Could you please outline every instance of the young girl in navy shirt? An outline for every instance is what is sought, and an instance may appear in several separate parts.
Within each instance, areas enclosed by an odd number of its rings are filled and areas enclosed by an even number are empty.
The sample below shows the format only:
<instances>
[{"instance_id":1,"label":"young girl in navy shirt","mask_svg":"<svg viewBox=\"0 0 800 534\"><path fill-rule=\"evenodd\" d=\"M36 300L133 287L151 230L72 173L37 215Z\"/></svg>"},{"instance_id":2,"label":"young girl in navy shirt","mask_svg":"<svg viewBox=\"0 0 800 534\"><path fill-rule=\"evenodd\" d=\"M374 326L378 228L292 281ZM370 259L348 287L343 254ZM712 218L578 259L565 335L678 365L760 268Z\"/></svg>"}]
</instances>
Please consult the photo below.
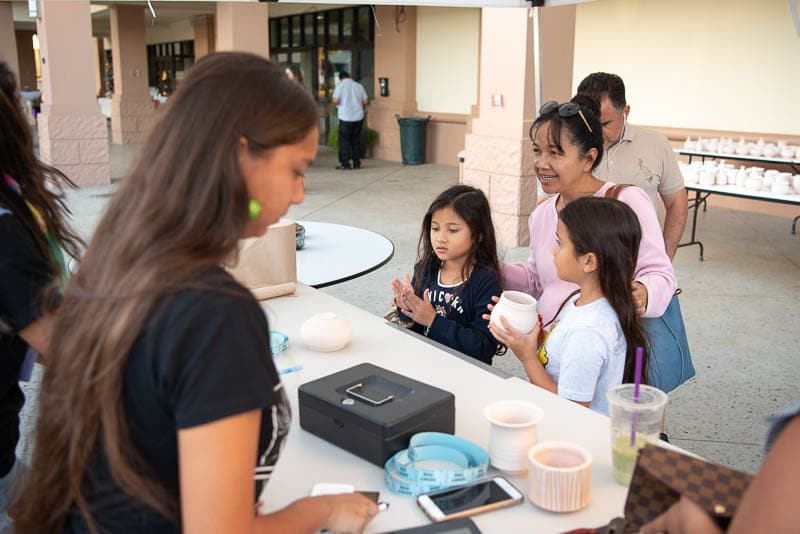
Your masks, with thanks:
<instances>
[{"instance_id":1,"label":"young girl in navy shirt","mask_svg":"<svg viewBox=\"0 0 800 534\"><path fill-rule=\"evenodd\" d=\"M541 323L528 335L522 334L501 317L502 329L492 324L488 327L498 340L510 348L522 363L532 383L607 415L608 407L606 391L617 384L634 381L635 350L639 346L646 347L646 340L641 320L636 311L632 293L632 282L642 231L636 214L624 203L610 198L583 197L566 204L559 214L553 256L559 278L577 284L580 289L565 301L542 345L537 347ZM645 352L642 376L647 377L647 357Z\"/></svg>"},{"instance_id":2,"label":"young girl in navy shirt","mask_svg":"<svg viewBox=\"0 0 800 534\"><path fill-rule=\"evenodd\" d=\"M403 282L396 278L391 282L400 321L406 323L411 329L447 346L490 365L499 346L481 316L492 296L500 293L500 278L495 237L488 200L481 190L465 185L456 185L441 193L429 207L423 221L413 279L406 274Z\"/></svg>"}]
</instances>

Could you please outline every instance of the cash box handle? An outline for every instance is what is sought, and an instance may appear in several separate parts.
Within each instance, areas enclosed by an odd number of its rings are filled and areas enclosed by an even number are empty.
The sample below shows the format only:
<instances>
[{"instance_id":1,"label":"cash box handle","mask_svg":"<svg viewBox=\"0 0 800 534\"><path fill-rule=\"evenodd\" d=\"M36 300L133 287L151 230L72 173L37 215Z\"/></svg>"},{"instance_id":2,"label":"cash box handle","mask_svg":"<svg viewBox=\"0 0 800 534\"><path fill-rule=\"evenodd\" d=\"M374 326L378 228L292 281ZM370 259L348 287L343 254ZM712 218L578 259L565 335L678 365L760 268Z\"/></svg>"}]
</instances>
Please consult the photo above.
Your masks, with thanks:
<instances>
[{"instance_id":1,"label":"cash box handle","mask_svg":"<svg viewBox=\"0 0 800 534\"><path fill-rule=\"evenodd\" d=\"M359 389L363 387L363 383L358 383L346 389L346 393L351 396L355 398L366 402L374 406L379 406L387 402L391 401L394 397L393 395L388 395L381 399L374 399L356 392L355 390Z\"/></svg>"}]
</instances>

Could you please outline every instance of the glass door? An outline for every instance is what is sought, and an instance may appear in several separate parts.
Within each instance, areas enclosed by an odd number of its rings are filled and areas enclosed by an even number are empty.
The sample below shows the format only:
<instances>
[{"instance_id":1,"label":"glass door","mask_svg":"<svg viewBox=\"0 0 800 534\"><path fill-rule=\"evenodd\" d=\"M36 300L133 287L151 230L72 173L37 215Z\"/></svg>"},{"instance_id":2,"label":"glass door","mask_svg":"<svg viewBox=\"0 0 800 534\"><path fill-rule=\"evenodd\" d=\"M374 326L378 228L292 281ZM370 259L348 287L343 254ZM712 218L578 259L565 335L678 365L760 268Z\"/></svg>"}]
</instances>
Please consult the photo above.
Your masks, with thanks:
<instances>
[{"instance_id":1,"label":"glass door","mask_svg":"<svg viewBox=\"0 0 800 534\"><path fill-rule=\"evenodd\" d=\"M353 77L353 53L349 50L328 50L325 56L326 60L325 77L327 91L326 100L328 104L329 115L327 123L328 128L332 129L338 125L337 107L332 104L333 94L337 84L339 83L339 72L346 71Z\"/></svg>"}]
</instances>

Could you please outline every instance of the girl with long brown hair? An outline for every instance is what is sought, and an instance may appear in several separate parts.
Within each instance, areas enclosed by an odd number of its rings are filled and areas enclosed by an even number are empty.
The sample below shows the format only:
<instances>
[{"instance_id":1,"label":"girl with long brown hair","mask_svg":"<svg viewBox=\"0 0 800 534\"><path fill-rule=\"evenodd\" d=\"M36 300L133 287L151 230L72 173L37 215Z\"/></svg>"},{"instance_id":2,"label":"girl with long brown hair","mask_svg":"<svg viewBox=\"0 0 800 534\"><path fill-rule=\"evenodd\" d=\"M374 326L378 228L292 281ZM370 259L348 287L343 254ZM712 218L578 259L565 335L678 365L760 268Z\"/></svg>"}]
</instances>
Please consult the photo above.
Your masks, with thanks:
<instances>
[{"instance_id":1,"label":"girl with long brown hair","mask_svg":"<svg viewBox=\"0 0 800 534\"><path fill-rule=\"evenodd\" d=\"M268 479L289 429L289 406L271 358L266 317L254 297L218 266L236 252L238 239L261 235L292 205L303 201L302 177L317 154L317 108L308 94L277 67L257 55L218 52L204 57L193 68L155 126L132 171L111 202L66 292L55 330L57 340L42 388L37 447L28 486L12 513L18 532L314 532L322 528L359 532L377 511L375 504L356 494L305 498L267 516L254 516L256 493Z\"/></svg>"},{"instance_id":2,"label":"girl with long brown hair","mask_svg":"<svg viewBox=\"0 0 800 534\"><path fill-rule=\"evenodd\" d=\"M67 207L62 203L61 184L73 185L62 172L39 161L34 152L33 138L19 102L15 76L6 63L0 62L0 372L0 531L4 532L5 510L14 497L24 466L14 453L19 439L19 414L25 400L18 381L27 379L38 354L47 355L53 317L43 312L44 289L65 277L63 249L75 258L82 243L66 222Z\"/></svg>"},{"instance_id":3,"label":"girl with long brown hair","mask_svg":"<svg viewBox=\"0 0 800 534\"><path fill-rule=\"evenodd\" d=\"M637 216L629 206L615 199L598 197L581 197L567 204L560 212L556 232L556 244L552 249L553 261L560 279L577 285L580 289L566 300L541 348L537 346L541 323L528 335L522 335L501 316L502 330L491 323L489 327L498 340L507 344L522 363L532 383L607 415L608 411L607 390L621 382L634 382L635 355L638 346L646 349L647 344L642 321L637 313L632 293L632 285L642 232ZM643 377L647 378L647 353L645 349L642 369Z\"/></svg>"}]
</instances>

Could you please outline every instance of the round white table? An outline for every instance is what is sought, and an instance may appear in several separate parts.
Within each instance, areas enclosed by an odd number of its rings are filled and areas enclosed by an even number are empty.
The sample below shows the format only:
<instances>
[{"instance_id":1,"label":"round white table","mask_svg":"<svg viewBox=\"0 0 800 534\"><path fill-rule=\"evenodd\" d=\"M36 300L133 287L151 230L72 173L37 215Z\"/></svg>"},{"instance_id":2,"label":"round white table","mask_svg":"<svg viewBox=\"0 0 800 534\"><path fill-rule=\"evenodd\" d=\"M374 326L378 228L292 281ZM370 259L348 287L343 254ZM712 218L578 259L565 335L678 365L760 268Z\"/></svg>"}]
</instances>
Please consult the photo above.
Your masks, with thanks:
<instances>
[{"instance_id":1,"label":"round white table","mask_svg":"<svg viewBox=\"0 0 800 534\"><path fill-rule=\"evenodd\" d=\"M360 228L346 225L309 221L296 221L305 228L305 247L297 252L297 280L315 288L320 288L350 280L368 273L386 264L393 257L394 247L392 241L380 234Z\"/></svg>"}]
</instances>

